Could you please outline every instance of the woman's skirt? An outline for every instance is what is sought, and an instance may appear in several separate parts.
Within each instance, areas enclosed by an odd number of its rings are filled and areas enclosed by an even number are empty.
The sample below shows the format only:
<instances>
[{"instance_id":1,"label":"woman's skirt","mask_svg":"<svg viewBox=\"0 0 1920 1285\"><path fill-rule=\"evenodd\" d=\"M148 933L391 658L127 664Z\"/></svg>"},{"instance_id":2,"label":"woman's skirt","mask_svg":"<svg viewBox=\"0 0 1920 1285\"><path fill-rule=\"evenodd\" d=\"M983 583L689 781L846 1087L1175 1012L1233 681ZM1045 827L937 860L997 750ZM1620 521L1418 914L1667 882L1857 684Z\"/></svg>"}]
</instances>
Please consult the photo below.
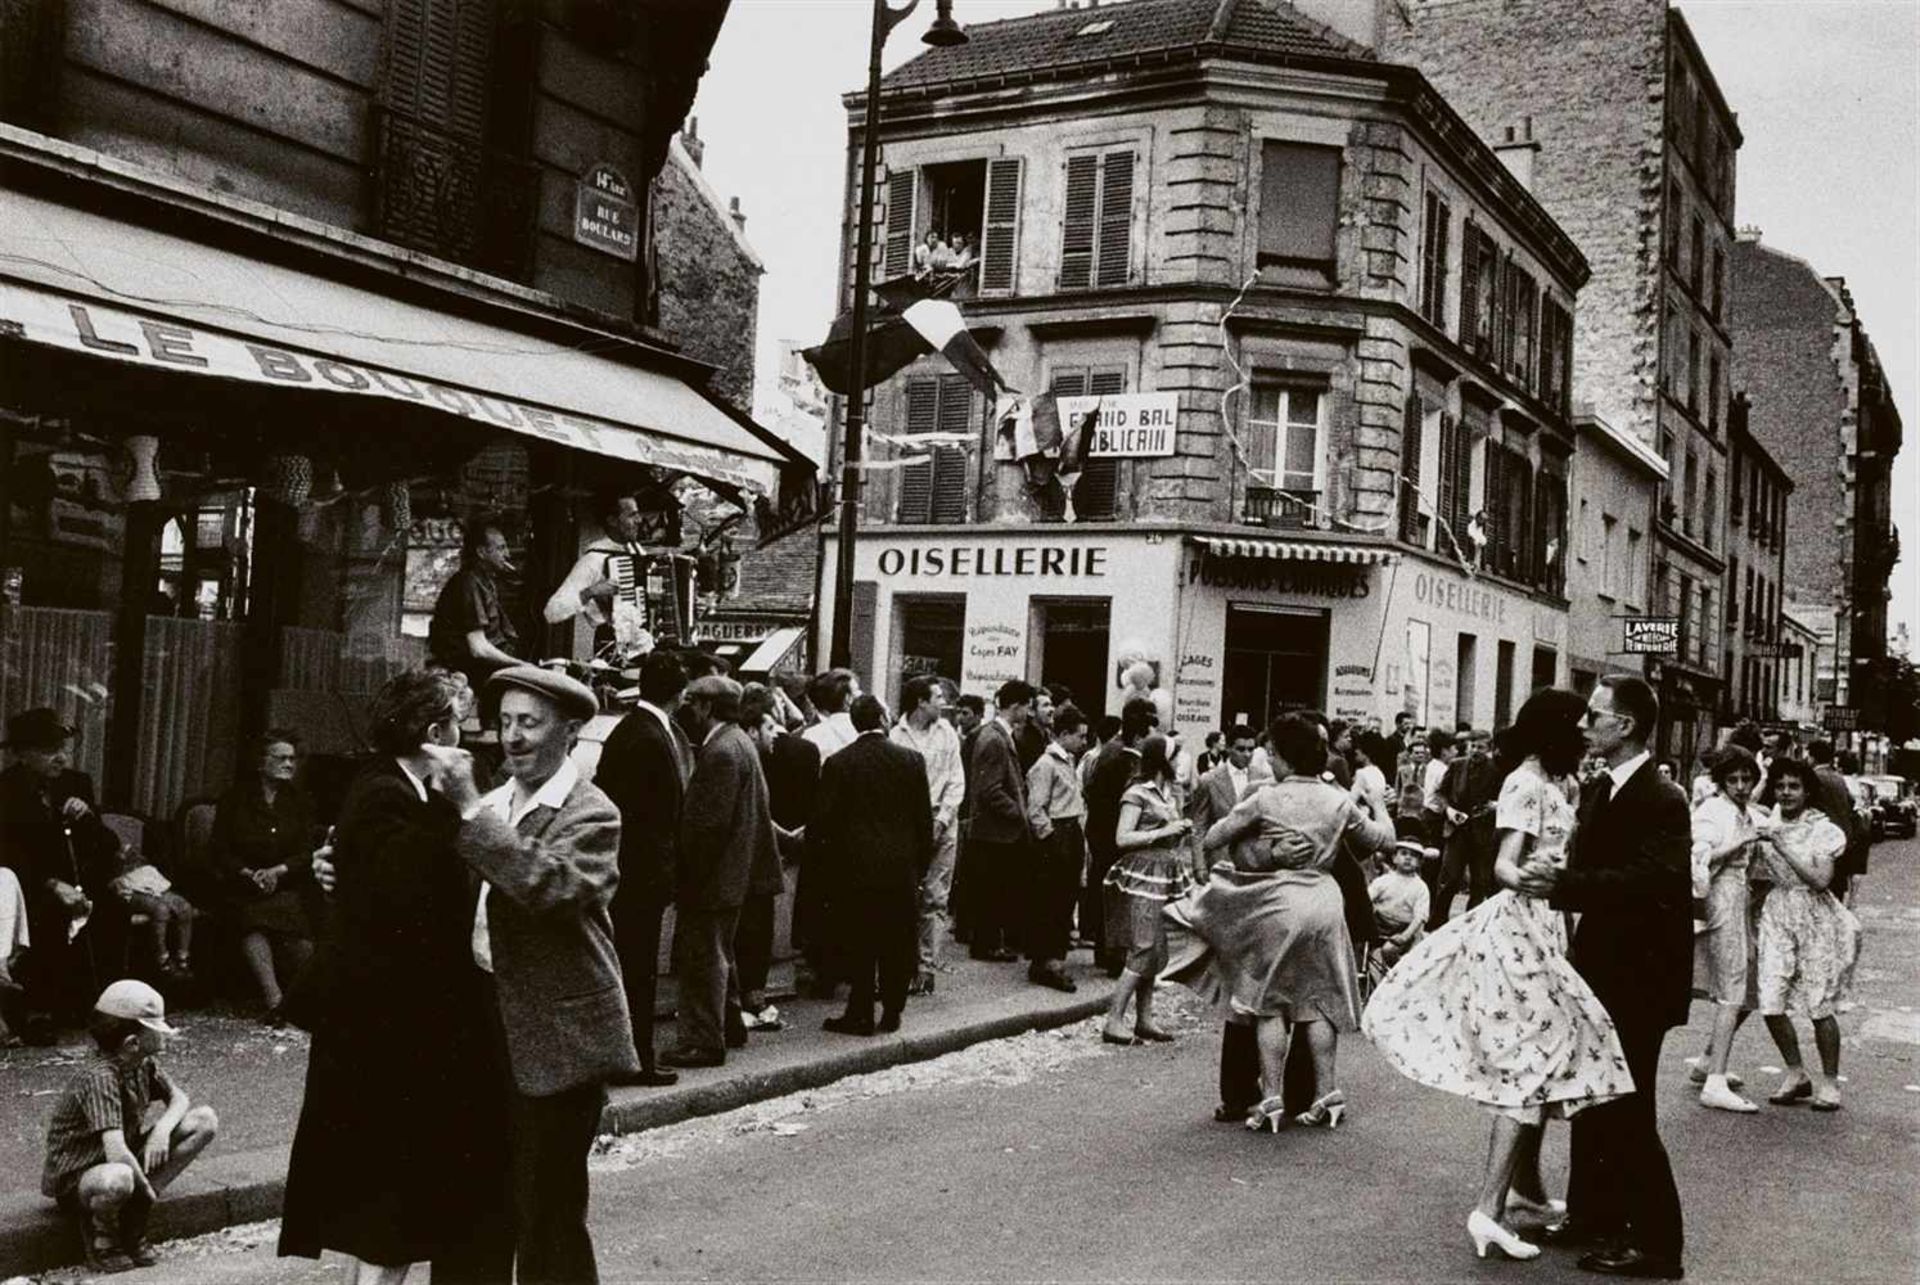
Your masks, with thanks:
<instances>
[{"instance_id":1,"label":"woman's skirt","mask_svg":"<svg viewBox=\"0 0 1920 1285\"><path fill-rule=\"evenodd\" d=\"M1815 1019L1832 1016L1850 989L1860 945L1860 928L1857 918L1829 892L1802 886L1773 888L1761 909L1758 937L1758 1010L1764 1015L1802 1014Z\"/></svg>"},{"instance_id":2,"label":"woman's skirt","mask_svg":"<svg viewBox=\"0 0 1920 1285\"><path fill-rule=\"evenodd\" d=\"M1165 975L1241 1016L1302 1021L1325 1020L1342 1032L1358 1029L1359 1000L1354 956L1340 887L1330 874L1316 870L1242 871L1228 863L1214 865L1205 888L1165 908L1170 961Z\"/></svg>"}]
</instances>

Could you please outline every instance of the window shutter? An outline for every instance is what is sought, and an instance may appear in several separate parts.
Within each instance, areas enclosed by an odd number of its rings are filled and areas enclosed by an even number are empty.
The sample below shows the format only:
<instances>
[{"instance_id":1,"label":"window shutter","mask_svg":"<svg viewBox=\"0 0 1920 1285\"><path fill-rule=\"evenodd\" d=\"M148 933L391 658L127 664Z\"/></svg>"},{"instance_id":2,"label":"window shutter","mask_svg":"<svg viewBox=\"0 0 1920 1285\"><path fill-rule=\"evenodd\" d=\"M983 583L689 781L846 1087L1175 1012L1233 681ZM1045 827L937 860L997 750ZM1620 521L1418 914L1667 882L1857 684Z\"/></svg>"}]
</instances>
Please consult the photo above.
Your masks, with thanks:
<instances>
[{"instance_id":1,"label":"window shutter","mask_svg":"<svg viewBox=\"0 0 1920 1285\"><path fill-rule=\"evenodd\" d=\"M1098 261L1096 284L1102 287L1124 285L1129 281L1132 213L1135 159L1132 151L1114 151L1104 155L1100 200Z\"/></svg>"},{"instance_id":2,"label":"window shutter","mask_svg":"<svg viewBox=\"0 0 1920 1285\"><path fill-rule=\"evenodd\" d=\"M1446 266L1449 247L1450 209L1446 201L1430 191L1425 198L1426 219L1420 311L1431 321L1444 329L1446 296Z\"/></svg>"},{"instance_id":3,"label":"window shutter","mask_svg":"<svg viewBox=\"0 0 1920 1285\"><path fill-rule=\"evenodd\" d=\"M1340 148L1269 141L1263 144L1259 220L1259 250L1262 261L1331 268L1336 256L1336 241L1339 218Z\"/></svg>"},{"instance_id":4,"label":"window shutter","mask_svg":"<svg viewBox=\"0 0 1920 1285\"><path fill-rule=\"evenodd\" d=\"M942 523L964 523L967 519L967 474L968 450L963 446L942 446L934 447L931 471L930 521ZM941 434L965 434L973 428L974 390L965 377L957 374L940 376L938 383L937 431Z\"/></svg>"},{"instance_id":5,"label":"window shutter","mask_svg":"<svg viewBox=\"0 0 1920 1285\"><path fill-rule=\"evenodd\" d=\"M923 523L932 521L934 476L935 468L933 461L909 465L899 470L900 479L897 521L904 523ZM939 382L935 379L913 379L906 384L906 433L911 437L938 431ZM907 447L907 453L919 453L913 447Z\"/></svg>"},{"instance_id":6,"label":"window shutter","mask_svg":"<svg viewBox=\"0 0 1920 1285\"><path fill-rule=\"evenodd\" d=\"M1074 492L1075 515L1081 520L1108 518L1116 515L1118 485L1119 460L1111 457L1089 458ZM1104 396L1118 395L1127 392L1127 374L1123 368L1094 369L1085 378L1084 386L1087 395Z\"/></svg>"},{"instance_id":7,"label":"window shutter","mask_svg":"<svg viewBox=\"0 0 1920 1285\"><path fill-rule=\"evenodd\" d=\"M1481 512L1486 535L1482 563L1497 570L1504 569L1506 541L1505 523L1507 500L1507 475L1505 449L1490 438L1485 444L1485 482Z\"/></svg>"},{"instance_id":8,"label":"window shutter","mask_svg":"<svg viewBox=\"0 0 1920 1285\"><path fill-rule=\"evenodd\" d=\"M1018 158L992 161L988 163L984 227L982 241L980 287L982 295L1004 295L1013 293L1016 283L1023 162Z\"/></svg>"},{"instance_id":9,"label":"window shutter","mask_svg":"<svg viewBox=\"0 0 1920 1285\"><path fill-rule=\"evenodd\" d=\"M918 172L912 168L888 175L886 191L885 232L885 249L883 263L883 278L889 280L906 275L912 271L912 263Z\"/></svg>"},{"instance_id":10,"label":"window shutter","mask_svg":"<svg viewBox=\"0 0 1920 1285\"><path fill-rule=\"evenodd\" d=\"M1437 481L1436 518L1448 528L1448 533L1439 536L1435 547L1440 552L1453 554L1456 543L1460 545L1458 552L1465 555L1465 532L1458 513L1464 505L1459 479L1459 463L1462 452L1458 423L1450 413L1443 411L1440 417L1439 431L1439 475Z\"/></svg>"},{"instance_id":11,"label":"window shutter","mask_svg":"<svg viewBox=\"0 0 1920 1285\"><path fill-rule=\"evenodd\" d=\"M1418 481L1422 453L1423 403L1417 393L1408 395L1404 411L1401 453L1399 500L1399 535L1402 540L1411 543L1419 543L1418 515L1419 507Z\"/></svg>"},{"instance_id":12,"label":"window shutter","mask_svg":"<svg viewBox=\"0 0 1920 1285\"><path fill-rule=\"evenodd\" d=\"M1060 288L1067 290L1088 288L1092 284L1101 159L1093 153L1068 157L1066 168L1066 187L1060 279Z\"/></svg>"},{"instance_id":13,"label":"window shutter","mask_svg":"<svg viewBox=\"0 0 1920 1285\"><path fill-rule=\"evenodd\" d=\"M1469 351L1477 351L1477 343L1480 241L1477 226L1468 218L1463 227L1463 263L1458 333L1457 337L1461 345Z\"/></svg>"},{"instance_id":14,"label":"window shutter","mask_svg":"<svg viewBox=\"0 0 1920 1285\"><path fill-rule=\"evenodd\" d=\"M1529 460L1517 454L1510 454L1507 468L1509 487L1509 521L1506 528L1506 541L1511 574L1520 580L1532 582L1536 565L1532 538L1534 514L1534 476Z\"/></svg>"},{"instance_id":15,"label":"window shutter","mask_svg":"<svg viewBox=\"0 0 1920 1285\"><path fill-rule=\"evenodd\" d=\"M385 25L377 225L383 239L465 262L476 257L482 234L482 195L494 35L494 6L481 0L391 0Z\"/></svg>"}]
</instances>

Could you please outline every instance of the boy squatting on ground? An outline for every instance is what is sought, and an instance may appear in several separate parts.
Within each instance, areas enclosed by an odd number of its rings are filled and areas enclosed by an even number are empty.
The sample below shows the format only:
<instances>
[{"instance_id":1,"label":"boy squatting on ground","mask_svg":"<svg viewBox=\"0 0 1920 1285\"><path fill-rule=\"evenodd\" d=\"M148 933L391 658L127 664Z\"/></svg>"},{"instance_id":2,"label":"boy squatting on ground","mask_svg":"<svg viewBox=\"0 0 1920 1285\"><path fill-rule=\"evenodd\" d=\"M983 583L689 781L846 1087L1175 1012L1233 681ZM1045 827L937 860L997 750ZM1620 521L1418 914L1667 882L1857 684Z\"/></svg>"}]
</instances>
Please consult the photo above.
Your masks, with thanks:
<instances>
[{"instance_id":1,"label":"boy squatting on ground","mask_svg":"<svg viewBox=\"0 0 1920 1285\"><path fill-rule=\"evenodd\" d=\"M79 1217L89 1267L97 1273L119 1272L156 1262L144 1235L157 1196L213 1141L218 1127L215 1113L207 1106L192 1107L187 1094L153 1060L175 1031L165 1020L163 997L151 987L135 980L120 980L107 987L97 1001L89 1027L99 1054L69 1080L49 1125L42 1190L64 1210ZM148 1106L161 1101L166 1105L150 1129L141 1129Z\"/></svg>"}]
</instances>

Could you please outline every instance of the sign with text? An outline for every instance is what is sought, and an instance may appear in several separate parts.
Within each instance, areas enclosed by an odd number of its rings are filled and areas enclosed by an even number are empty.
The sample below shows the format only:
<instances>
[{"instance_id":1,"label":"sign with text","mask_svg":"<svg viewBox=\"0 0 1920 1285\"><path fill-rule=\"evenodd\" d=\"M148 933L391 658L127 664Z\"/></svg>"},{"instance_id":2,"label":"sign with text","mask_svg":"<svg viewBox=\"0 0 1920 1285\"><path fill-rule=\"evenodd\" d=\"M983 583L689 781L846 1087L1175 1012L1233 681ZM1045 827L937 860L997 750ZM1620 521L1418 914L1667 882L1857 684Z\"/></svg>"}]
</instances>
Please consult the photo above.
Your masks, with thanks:
<instances>
[{"instance_id":1,"label":"sign with text","mask_svg":"<svg viewBox=\"0 0 1920 1285\"><path fill-rule=\"evenodd\" d=\"M618 169L605 163L593 166L577 183L574 237L577 243L631 262L636 260L639 246L639 208L632 185Z\"/></svg>"},{"instance_id":2,"label":"sign with text","mask_svg":"<svg viewBox=\"0 0 1920 1285\"><path fill-rule=\"evenodd\" d=\"M1750 656L1761 659L1799 659L1804 655L1801 643L1789 641L1759 641L1750 644L1748 650Z\"/></svg>"},{"instance_id":3,"label":"sign with text","mask_svg":"<svg viewBox=\"0 0 1920 1285\"><path fill-rule=\"evenodd\" d=\"M1680 640L1680 620L1676 617L1637 617L1625 619L1623 652L1627 654L1660 655L1678 655Z\"/></svg>"},{"instance_id":4,"label":"sign with text","mask_svg":"<svg viewBox=\"0 0 1920 1285\"><path fill-rule=\"evenodd\" d=\"M1822 726L1827 731L1858 731L1861 723L1861 711L1858 707L1835 705L1829 705L1823 710Z\"/></svg>"},{"instance_id":5,"label":"sign with text","mask_svg":"<svg viewBox=\"0 0 1920 1285\"><path fill-rule=\"evenodd\" d=\"M1062 425L1071 425L1098 405L1099 409L1095 438L1089 453L1094 457L1121 458L1168 457L1174 454L1178 409L1177 392L1062 397L1057 400Z\"/></svg>"}]
</instances>

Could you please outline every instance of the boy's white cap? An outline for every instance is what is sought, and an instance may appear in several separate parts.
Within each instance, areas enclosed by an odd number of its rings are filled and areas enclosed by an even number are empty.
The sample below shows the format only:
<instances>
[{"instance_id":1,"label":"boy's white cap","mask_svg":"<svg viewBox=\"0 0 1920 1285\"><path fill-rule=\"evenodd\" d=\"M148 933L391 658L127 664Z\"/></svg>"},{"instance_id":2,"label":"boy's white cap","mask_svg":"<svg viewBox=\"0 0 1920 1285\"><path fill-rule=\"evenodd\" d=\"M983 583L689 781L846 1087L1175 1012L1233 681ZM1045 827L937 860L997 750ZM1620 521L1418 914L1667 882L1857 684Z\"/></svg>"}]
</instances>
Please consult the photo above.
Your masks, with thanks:
<instances>
[{"instance_id":1,"label":"boy's white cap","mask_svg":"<svg viewBox=\"0 0 1920 1285\"><path fill-rule=\"evenodd\" d=\"M95 1004L96 1011L107 1016L136 1021L145 1028L164 1034L175 1034L176 1030L165 1021L164 999L152 986L138 980L124 979L107 986Z\"/></svg>"},{"instance_id":2,"label":"boy's white cap","mask_svg":"<svg viewBox=\"0 0 1920 1285\"><path fill-rule=\"evenodd\" d=\"M1439 850L1425 845L1414 839L1398 839L1394 845L1397 850L1410 852L1425 859L1431 859L1439 856Z\"/></svg>"}]
</instances>

